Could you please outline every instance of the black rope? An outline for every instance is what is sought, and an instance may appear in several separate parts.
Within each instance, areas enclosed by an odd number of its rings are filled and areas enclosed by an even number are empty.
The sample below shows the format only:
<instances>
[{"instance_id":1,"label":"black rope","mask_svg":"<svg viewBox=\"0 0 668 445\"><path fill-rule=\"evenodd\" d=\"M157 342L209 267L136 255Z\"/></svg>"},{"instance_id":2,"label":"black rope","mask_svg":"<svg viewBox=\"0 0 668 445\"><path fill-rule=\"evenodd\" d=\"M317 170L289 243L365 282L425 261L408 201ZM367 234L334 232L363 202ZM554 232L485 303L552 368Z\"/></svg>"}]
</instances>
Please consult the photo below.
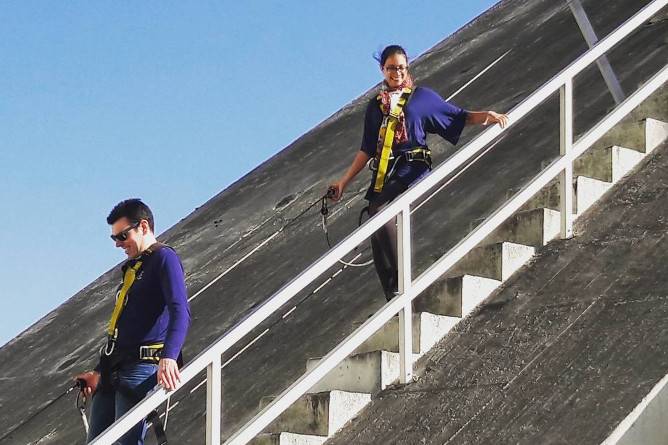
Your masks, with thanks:
<instances>
[{"instance_id":1,"label":"black rope","mask_svg":"<svg viewBox=\"0 0 668 445\"><path fill-rule=\"evenodd\" d=\"M292 218L282 218L285 222L283 226L279 228L277 232L281 232L296 222L305 215L318 204L320 204L320 211L322 219L322 226L325 237L325 240L330 250L333 246L329 234L327 222L328 221L329 209L328 200L334 198L336 191L332 188L327 190L326 194L313 201L303 210L299 214ZM373 264L373 259L363 263L348 262L343 260L338 260L338 262L346 266L355 267L365 267ZM368 207L365 207L360 213L358 220L358 227L362 225L363 214L366 212L368 215ZM359 247L355 247L354 251L359 253ZM363 192L359 192L352 196L358 195Z\"/></svg>"},{"instance_id":2,"label":"black rope","mask_svg":"<svg viewBox=\"0 0 668 445\"><path fill-rule=\"evenodd\" d=\"M86 382L81 380L77 380L76 385L78 385L80 389L77 395L75 402L75 408L79 411L82 421L86 435L88 438L89 428L89 424L86 415L87 397L84 391L86 386Z\"/></svg>"},{"instance_id":3,"label":"black rope","mask_svg":"<svg viewBox=\"0 0 668 445\"><path fill-rule=\"evenodd\" d=\"M320 212L322 216L322 226L325 236L326 243L330 249L333 247L329 236L327 221L329 213L328 203L327 199L334 196L335 190L330 189L325 196L322 197L321 202L321 207ZM349 262L339 259L338 262L346 266L355 267L365 267L373 264L373 260L370 260L363 263L359 263ZM361 210L358 220L358 227L362 225L363 214L366 212L368 215L368 206ZM359 252L359 245L354 250L355 252ZM367 246L364 250L368 250Z\"/></svg>"},{"instance_id":4,"label":"black rope","mask_svg":"<svg viewBox=\"0 0 668 445\"><path fill-rule=\"evenodd\" d=\"M301 212L293 218L283 219L287 222L279 229L279 232L290 226L290 225L294 223L307 213L319 203L325 202L327 198L331 197L329 190L326 194L312 202L312 203Z\"/></svg>"}]
</instances>

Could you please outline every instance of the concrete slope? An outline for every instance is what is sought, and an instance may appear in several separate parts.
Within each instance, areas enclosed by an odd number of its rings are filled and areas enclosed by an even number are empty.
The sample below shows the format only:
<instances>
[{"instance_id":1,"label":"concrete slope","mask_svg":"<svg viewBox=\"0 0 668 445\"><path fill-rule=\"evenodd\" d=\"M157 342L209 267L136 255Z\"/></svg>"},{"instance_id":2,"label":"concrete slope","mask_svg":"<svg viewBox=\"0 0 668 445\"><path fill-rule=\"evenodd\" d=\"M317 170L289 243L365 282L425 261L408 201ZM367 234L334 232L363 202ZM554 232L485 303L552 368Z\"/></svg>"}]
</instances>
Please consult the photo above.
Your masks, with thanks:
<instances>
[{"instance_id":1,"label":"concrete slope","mask_svg":"<svg viewBox=\"0 0 668 445\"><path fill-rule=\"evenodd\" d=\"M278 234L277 230L316 200L329 182L344 171L359 146L364 106L375 92L373 88L189 215L161 236L183 256L192 302L193 326L185 348L186 358L196 355L326 250L316 208ZM508 110L585 51L586 46L565 3L546 0L504 1L433 48L413 64L418 83L434 88L446 97L509 50L495 66L452 100L467 108ZM0 352L0 437L13 430L0 444L69 444L81 442L82 427L69 399L48 404L68 386L70 375L93 365L113 303L113 291L120 277L116 271L109 271L1 349ZM283 320L279 315L257 330L257 335L270 325L272 329L224 370L224 436L254 414L262 397L278 393L303 372L306 358L323 355L384 302L372 268L345 270ZM558 153L556 97L519 125L475 166L415 214L416 273L421 270L430 256L441 254L460 239L474 222L486 215ZM609 55L624 87L630 92L668 58L667 21L656 19ZM177 443L203 443L204 391L193 386L175 397L176 406L170 417L170 433ZM593 67L576 81L576 130L586 129L613 105L599 73ZM616 0L602 7L598 1L583 2L599 35L605 35L648 2L636 0ZM357 191L364 190L369 179L364 174L351 186L346 205L336 207L330 220L332 236L336 241L356 227L357 213L363 204ZM454 148L434 139L432 145L438 163L454 152ZM467 129L461 143L471 139L480 129ZM303 299L319 286L319 282L294 301ZM223 276L212 286L198 294L213 278Z\"/></svg>"},{"instance_id":2,"label":"concrete slope","mask_svg":"<svg viewBox=\"0 0 668 445\"><path fill-rule=\"evenodd\" d=\"M600 444L668 371L668 278L664 271L668 258L668 143L641 164L640 170L612 189L604 199L576 223L576 238L566 241L554 241L538 251L535 260L446 337L420 363L424 374L418 383L386 391L327 444L523 444Z\"/></svg>"}]
</instances>

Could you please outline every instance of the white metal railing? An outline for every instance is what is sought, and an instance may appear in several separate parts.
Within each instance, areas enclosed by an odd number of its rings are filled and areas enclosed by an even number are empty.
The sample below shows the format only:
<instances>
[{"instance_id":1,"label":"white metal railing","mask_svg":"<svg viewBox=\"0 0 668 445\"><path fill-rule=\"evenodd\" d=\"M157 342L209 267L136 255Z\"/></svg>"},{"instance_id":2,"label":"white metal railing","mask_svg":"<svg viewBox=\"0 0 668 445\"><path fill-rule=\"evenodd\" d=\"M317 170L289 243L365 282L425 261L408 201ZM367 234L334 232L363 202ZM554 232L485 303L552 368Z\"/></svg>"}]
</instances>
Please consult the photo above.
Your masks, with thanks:
<instances>
[{"instance_id":1,"label":"white metal railing","mask_svg":"<svg viewBox=\"0 0 668 445\"><path fill-rule=\"evenodd\" d=\"M572 12L575 19L589 47L593 46L598 42L598 38L588 17L580 1L581 0L565 0ZM614 99L616 104L620 104L624 100L625 95L619 81L606 56L601 56L596 62L603 78Z\"/></svg>"},{"instance_id":2,"label":"white metal railing","mask_svg":"<svg viewBox=\"0 0 668 445\"><path fill-rule=\"evenodd\" d=\"M201 353L182 370L182 384L188 383L206 368L207 372L206 445L219 445L221 436L221 355L250 332L387 222L396 217L398 225L399 295L389 302L319 361L318 365L304 374L278 397L225 442L226 445L241 445L251 440L271 422L395 315L400 313L400 382L405 383L412 379L412 316L411 301L433 283L553 179L560 175L561 193L562 237L569 237L572 232L572 162L634 108L668 80L668 64L576 142L572 142L572 83L575 76L649 19L667 4L668 0L654 0L622 25L537 90L508 114L511 125L525 116L556 91L560 90L561 112L560 156L519 192L413 281L411 275L410 206L450 174L462 166L504 131L497 126L486 130L359 228L283 287L253 312ZM145 399L122 417L91 443L95 445L110 445L162 403L172 394L160 388L149 393Z\"/></svg>"}]
</instances>

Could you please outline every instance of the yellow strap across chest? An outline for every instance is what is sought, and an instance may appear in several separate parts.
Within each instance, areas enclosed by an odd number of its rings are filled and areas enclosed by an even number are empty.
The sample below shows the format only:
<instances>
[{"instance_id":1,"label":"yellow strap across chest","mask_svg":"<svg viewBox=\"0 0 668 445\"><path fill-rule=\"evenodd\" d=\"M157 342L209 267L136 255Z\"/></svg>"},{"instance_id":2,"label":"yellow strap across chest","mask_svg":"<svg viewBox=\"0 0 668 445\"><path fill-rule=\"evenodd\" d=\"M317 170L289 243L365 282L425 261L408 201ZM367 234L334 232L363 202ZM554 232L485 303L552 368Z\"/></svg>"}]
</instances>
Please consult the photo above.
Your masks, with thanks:
<instances>
[{"instance_id":1,"label":"yellow strap across chest","mask_svg":"<svg viewBox=\"0 0 668 445\"><path fill-rule=\"evenodd\" d=\"M392 148L394 140L394 136L401 112L408 99L412 90L409 88L404 88L400 97L396 105L391 109L389 114L385 117L380 129L379 138L383 143L374 185L374 191L378 192L382 191L387 173L389 163L392 153Z\"/></svg>"},{"instance_id":2,"label":"yellow strap across chest","mask_svg":"<svg viewBox=\"0 0 668 445\"><path fill-rule=\"evenodd\" d=\"M137 261L133 266L128 268L125 272L122 286L118 294L114 309L111 316L106 334L115 339L117 336L117 329L116 327L121 314L125 306L127 298L127 295L131 287L135 280L137 272L142 265L142 261Z\"/></svg>"}]
</instances>

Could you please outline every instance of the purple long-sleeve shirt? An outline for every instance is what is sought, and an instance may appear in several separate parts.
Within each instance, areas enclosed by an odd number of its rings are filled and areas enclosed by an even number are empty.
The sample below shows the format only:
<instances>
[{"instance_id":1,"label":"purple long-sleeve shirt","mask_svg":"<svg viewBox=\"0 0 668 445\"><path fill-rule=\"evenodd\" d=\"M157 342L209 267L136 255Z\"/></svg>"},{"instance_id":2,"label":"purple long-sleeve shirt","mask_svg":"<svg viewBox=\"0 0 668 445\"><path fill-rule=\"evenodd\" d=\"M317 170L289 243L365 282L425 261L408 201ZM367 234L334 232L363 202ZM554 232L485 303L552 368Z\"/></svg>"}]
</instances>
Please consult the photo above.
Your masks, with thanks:
<instances>
[{"instance_id":1,"label":"purple long-sleeve shirt","mask_svg":"<svg viewBox=\"0 0 668 445\"><path fill-rule=\"evenodd\" d=\"M463 109L444 100L433 90L423 87L416 87L413 91L403 110L407 132L407 141L393 146L394 155L419 147L427 147L426 136L430 133L439 135L454 145L458 142L461 133L466 124L467 112ZM379 132L383 119L383 115L377 98L373 98L369 102L366 110L361 150L371 157L376 157L378 146ZM400 179L407 187L427 172L428 168L424 162L411 162L399 165L393 176ZM371 182L372 186L367 196L368 200L373 194L374 175Z\"/></svg>"},{"instance_id":2,"label":"purple long-sleeve shirt","mask_svg":"<svg viewBox=\"0 0 668 445\"><path fill-rule=\"evenodd\" d=\"M177 359L183 346L190 323L190 313L182 265L176 253L170 247L162 247L142 259L142 265L128 293L126 305L117 324L118 336L116 347L121 350L136 350L139 346L154 343L165 343L161 357ZM129 260L126 265L132 266L135 260Z\"/></svg>"}]
</instances>

